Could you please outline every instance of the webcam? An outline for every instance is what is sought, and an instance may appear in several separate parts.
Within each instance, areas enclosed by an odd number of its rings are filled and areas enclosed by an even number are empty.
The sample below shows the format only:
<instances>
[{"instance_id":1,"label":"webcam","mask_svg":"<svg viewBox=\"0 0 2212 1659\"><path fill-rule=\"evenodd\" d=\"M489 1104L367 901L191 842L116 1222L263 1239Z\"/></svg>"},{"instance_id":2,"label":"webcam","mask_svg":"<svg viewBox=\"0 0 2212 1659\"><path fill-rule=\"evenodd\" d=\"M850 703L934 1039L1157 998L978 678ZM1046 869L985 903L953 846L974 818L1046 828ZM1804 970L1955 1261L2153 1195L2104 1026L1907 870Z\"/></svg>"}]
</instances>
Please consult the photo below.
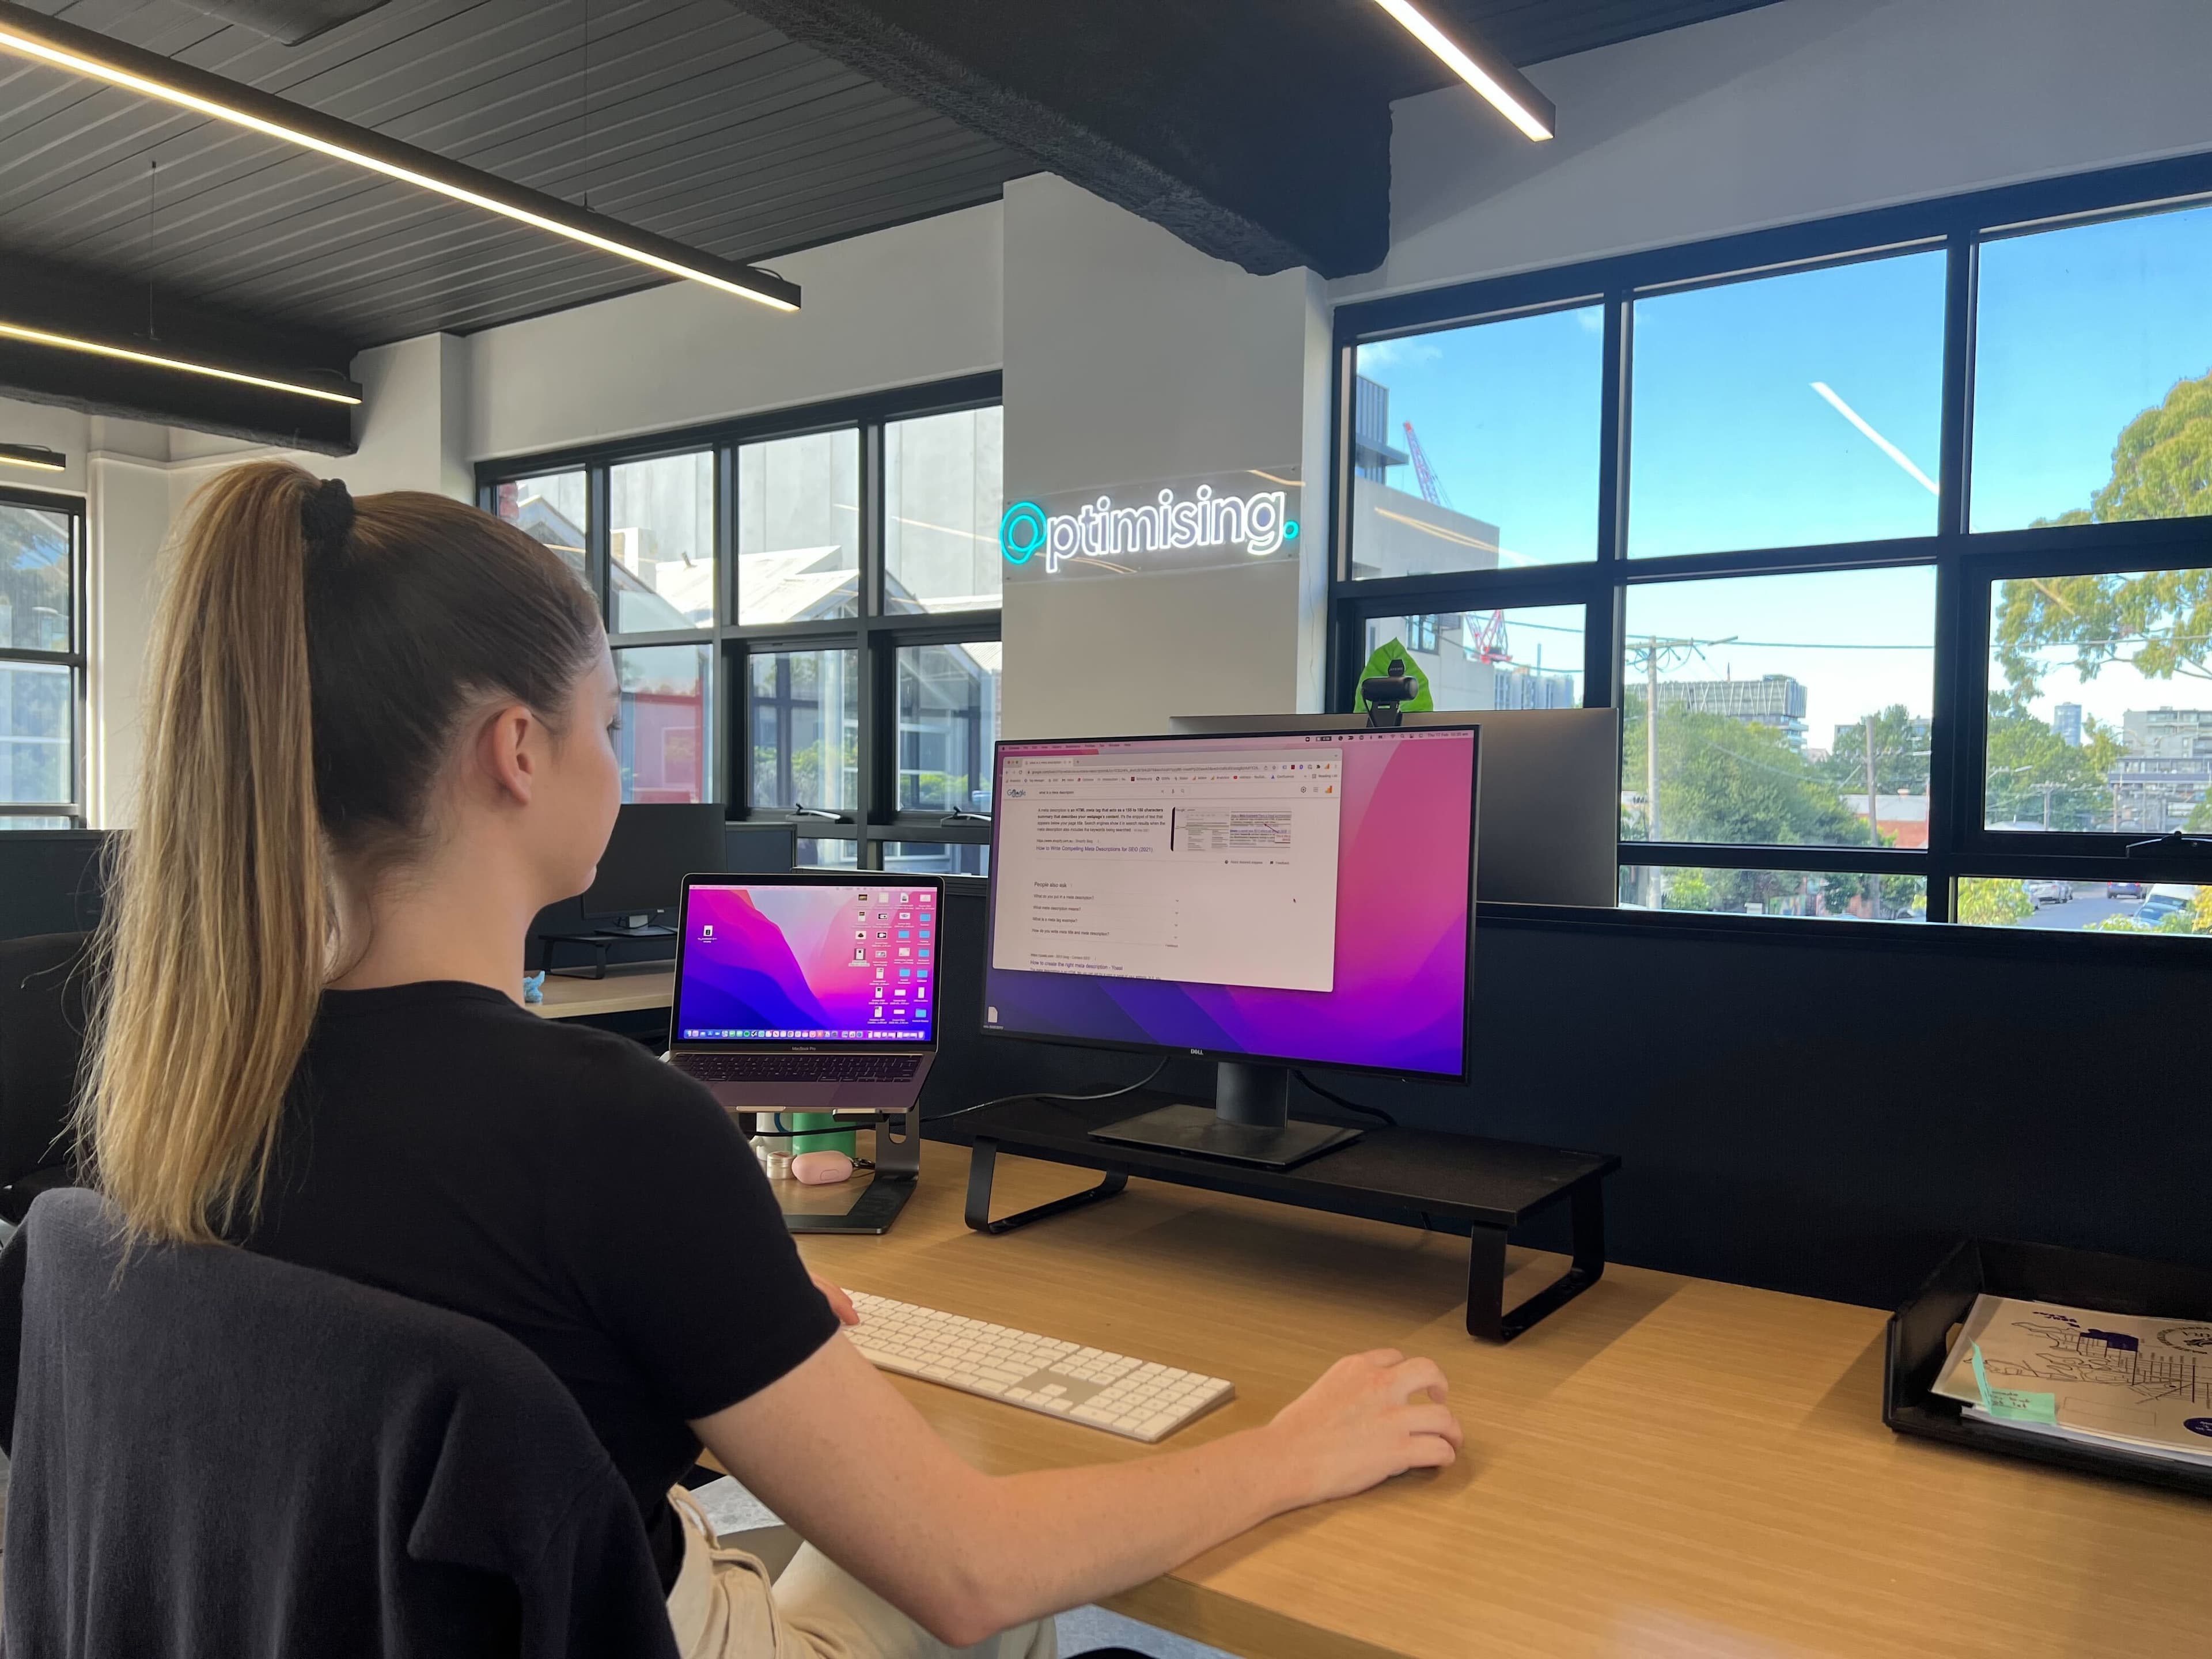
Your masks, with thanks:
<instances>
[{"instance_id":1,"label":"webcam","mask_svg":"<svg viewBox=\"0 0 2212 1659\"><path fill-rule=\"evenodd\" d=\"M1395 728L1402 724L1402 705L1419 696L1423 683L1408 674L1402 658L1390 658L1384 675L1364 678L1359 690L1372 728Z\"/></svg>"}]
</instances>

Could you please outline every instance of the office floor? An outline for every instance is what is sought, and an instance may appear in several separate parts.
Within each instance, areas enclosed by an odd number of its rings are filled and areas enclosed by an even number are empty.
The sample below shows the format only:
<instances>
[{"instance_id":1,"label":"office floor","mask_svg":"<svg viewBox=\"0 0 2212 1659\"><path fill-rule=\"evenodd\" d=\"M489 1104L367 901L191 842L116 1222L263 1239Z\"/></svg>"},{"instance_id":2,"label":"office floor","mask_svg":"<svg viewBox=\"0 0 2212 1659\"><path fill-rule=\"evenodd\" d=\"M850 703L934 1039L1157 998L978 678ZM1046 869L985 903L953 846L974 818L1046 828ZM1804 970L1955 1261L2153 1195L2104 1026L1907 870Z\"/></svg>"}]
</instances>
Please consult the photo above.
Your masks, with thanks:
<instances>
[{"instance_id":1,"label":"office floor","mask_svg":"<svg viewBox=\"0 0 2212 1659\"><path fill-rule=\"evenodd\" d=\"M1226 1655L1095 1607L1086 1607L1060 1615L1057 1631L1060 1654L1077 1656L1103 1648L1120 1646L1148 1656L1148 1659L1230 1659ZM726 1477L698 1488L694 1494L720 1534L726 1539L733 1533L757 1532L778 1526L777 1517L734 1480Z\"/></svg>"}]
</instances>

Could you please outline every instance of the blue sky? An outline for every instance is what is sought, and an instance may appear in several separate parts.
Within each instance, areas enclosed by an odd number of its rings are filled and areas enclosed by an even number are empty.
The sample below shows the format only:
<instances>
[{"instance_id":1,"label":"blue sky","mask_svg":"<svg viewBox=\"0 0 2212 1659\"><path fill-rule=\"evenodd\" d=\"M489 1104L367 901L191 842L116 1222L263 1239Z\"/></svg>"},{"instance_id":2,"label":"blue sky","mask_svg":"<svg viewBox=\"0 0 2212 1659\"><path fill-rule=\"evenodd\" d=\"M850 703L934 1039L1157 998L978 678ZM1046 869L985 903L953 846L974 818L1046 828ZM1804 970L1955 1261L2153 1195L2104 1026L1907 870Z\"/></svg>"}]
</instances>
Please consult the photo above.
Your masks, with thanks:
<instances>
[{"instance_id":1,"label":"blue sky","mask_svg":"<svg viewBox=\"0 0 2212 1659\"><path fill-rule=\"evenodd\" d=\"M1636 315L1629 552L1638 557L1928 534L1935 528L1936 498L1920 478L1938 472L1944 267L1941 252L1923 252L1640 300ZM2197 209L1994 241L1984 249L1978 301L1973 522L1978 530L2011 528L2087 503L2106 478L2118 434L2181 379L2212 371L2212 209ZM1506 563L1553 563L1590 558L1595 545L1601 336L1600 313L1594 307L1400 339L1360 349L1360 371L1391 387L1392 441L1410 418L1455 508L1498 525ZM1632 588L1630 630L1777 642L1777 647L1715 646L1676 674L1791 672L1810 688L1810 742L1826 747L1833 726L1893 702L1925 714L1930 695L1933 580L1923 570ZM2085 687L2063 671L2051 677L2039 707L2068 699L2115 723L2125 707L2212 706L2212 689L2190 682L2148 683L2118 667ZM1389 481L1413 490L1410 468Z\"/></svg>"}]
</instances>

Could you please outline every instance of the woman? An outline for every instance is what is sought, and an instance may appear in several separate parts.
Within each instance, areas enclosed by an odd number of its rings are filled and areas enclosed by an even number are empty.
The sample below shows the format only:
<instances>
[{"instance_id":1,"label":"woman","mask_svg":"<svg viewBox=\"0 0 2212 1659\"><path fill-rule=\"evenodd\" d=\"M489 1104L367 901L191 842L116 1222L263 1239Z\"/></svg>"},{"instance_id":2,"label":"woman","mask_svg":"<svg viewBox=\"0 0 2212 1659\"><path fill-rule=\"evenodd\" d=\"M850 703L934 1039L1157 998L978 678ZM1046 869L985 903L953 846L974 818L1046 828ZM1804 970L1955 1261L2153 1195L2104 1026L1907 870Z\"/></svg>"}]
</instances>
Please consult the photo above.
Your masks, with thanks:
<instances>
[{"instance_id":1,"label":"woman","mask_svg":"<svg viewBox=\"0 0 2212 1659\"><path fill-rule=\"evenodd\" d=\"M483 1318L530 1346L572 1391L635 1495L687 1655L1050 1655L1049 1613L1139 1583L1272 1515L1452 1460L1461 1438L1434 1364L1382 1352L1342 1360L1267 1426L1136 1462L994 1480L966 1466L837 1330L854 1316L840 1291L809 1282L750 1150L706 1091L624 1039L534 1018L516 1005L528 921L543 905L586 887L618 806L618 684L592 602L555 556L514 528L437 495L396 493L362 500L282 463L235 468L207 487L181 537L155 627L138 817L106 946L111 995L80 1128L91 1167L137 1235L155 1240L227 1240ZM676 1485L702 1443L810 1541L770 1594L751 1559L719 1551Z\"/></svg>"}]
</instances>

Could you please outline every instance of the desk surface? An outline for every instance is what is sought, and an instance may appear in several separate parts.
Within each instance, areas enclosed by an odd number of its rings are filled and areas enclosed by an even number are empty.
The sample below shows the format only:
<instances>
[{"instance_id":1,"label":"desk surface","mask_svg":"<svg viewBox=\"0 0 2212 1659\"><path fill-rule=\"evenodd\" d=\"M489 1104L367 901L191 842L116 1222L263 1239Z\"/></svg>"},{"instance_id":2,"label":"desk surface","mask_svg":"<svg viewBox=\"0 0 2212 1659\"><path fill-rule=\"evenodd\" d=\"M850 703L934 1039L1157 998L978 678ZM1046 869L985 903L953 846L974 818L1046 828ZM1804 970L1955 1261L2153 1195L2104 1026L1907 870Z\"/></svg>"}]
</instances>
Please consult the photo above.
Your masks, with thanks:
<instances>
[{"instance_id":1,"label":"desk surface","mask_svg":"<svg viewBox=\"0 0 2212 1659\"><path fill-rule=\"evenodd\" d=\"M547 1018L573 1018L670 1007L673 999L674 971L672 964L664 963L610 968L605 979L592 980L549 974L544 984L544 1001L524 1006Z\"/></svg>"},{"instance_id":2,"label":"desk surface","mask_svg":"<svg viewBox=\"0 0 2212 1659\"><path fill-rule=\"evenodd\" d=\"M1137 1181L1122 1197L997 1239L968 1231L960 1221L966 1152L928 1143L916 1196L886 1237L804 1237L811 1266L854 1287L1232 1378L1237 1400L1170 1440L1171 1448L1262 1422L1340 1352L1387 1346L1431 1355L1445 1367L1469 1438L1455 1469L1406 1477L1354 1500L1281 1517L1115 1601L1129 1614L1248 1656L1443 1659L2027 1659L2104 1650L2115 1638L2171 1653L2197 1650L2212 1623L2212 1504L1896 1437L1879 1420L1884 1315L1874 1310L1619 1267L1562 1312L1504 1348L1478 1345L1462 1329L1466 1244L1457 1239ZM1001 1474L1147 1454L1116 1438L915 1381L892 1379L977 1466ZM1084 1172L1001 1156L1001 1206L1038 1202L1088 1184Z\"/></svg>"}]
</instances>

